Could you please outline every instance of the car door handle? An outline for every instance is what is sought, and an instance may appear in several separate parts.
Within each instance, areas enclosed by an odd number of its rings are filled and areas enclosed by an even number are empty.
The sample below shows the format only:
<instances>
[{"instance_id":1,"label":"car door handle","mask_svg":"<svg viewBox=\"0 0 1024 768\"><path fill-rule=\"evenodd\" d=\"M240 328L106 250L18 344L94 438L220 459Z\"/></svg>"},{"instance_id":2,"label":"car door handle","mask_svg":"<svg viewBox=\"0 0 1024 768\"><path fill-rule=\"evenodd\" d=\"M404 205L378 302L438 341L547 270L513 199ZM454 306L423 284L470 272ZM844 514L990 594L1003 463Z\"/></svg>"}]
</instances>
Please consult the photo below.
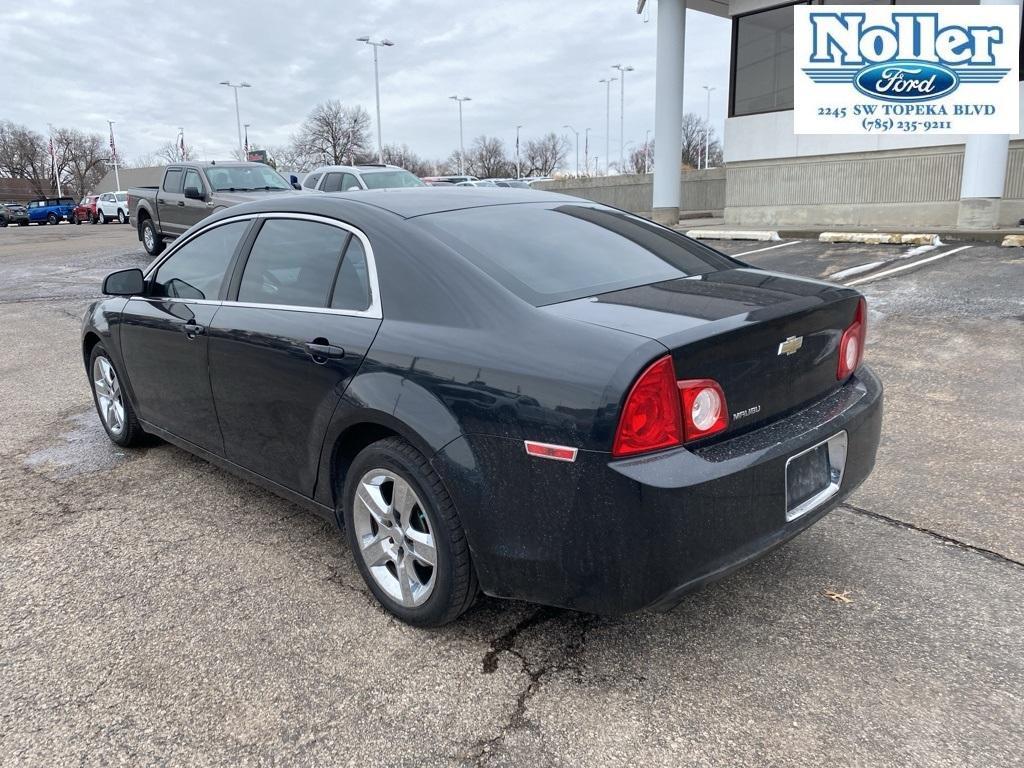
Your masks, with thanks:
<instances>
[{"instance_id":1,"label":"car door handle","mask_svg":"<svg viewBox=\"0 0 1024 768\"><path fill-rule=\"evenodd\" d=\"M183 201L179 201L178 200L177 205L183 207L185 206L185 202Z\"/></svg>"},{"instance_id":2,"label":"car door handle","mask_svg":"<svg viewBox=\"0 0 1024 768\"><path fill-rule=\"evenodd\" d=\"M343 348L326 343L309 342L304 345L307 352L314 361L319 364L324 364L329 359L339 359L343 358L345 353Z\"/></svg>"},{"instance_id":3,"label":"car door handle","mask_svg":"<svg viewBox=\"0 0 1024 768\"><path fill-rule=\"evenodd\" d=\"M166 200L162 198L158 198L158 203L161 204L166 204L167 201Z\"/></svg>"},{"instance_id":4,"label":"car door handle","mask_svg":"<svg viewBox=\"0 0 1024 768\"><path fill-rule=\"evenodd\" d=\"M200 335L206 334L206 330L205 326L193 323L187 323L182 326L184 334L189 338L193 339Z\"/></svg>"}]
</instances>

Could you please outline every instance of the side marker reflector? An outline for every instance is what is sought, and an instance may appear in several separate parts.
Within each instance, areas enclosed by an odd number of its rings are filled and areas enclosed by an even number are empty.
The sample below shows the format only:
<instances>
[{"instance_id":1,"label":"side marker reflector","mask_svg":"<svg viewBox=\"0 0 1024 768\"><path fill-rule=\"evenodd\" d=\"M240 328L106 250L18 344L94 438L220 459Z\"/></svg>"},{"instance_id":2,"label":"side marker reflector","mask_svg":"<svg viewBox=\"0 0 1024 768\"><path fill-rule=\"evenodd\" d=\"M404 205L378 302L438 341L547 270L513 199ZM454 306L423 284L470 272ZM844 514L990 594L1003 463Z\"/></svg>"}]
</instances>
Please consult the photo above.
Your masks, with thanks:
<instances>
[{"instance_id":1,"label":"side marker reflector","mask_svg":"<svg viewBox=\"0 0 1024 768\"><path fill-rule=\"evenodd\" d=\"M561 461L574 462L577 458L578 448L549 444L528 440L524 441L527 454L533 456Z\"/></svg>"}]
</instances>

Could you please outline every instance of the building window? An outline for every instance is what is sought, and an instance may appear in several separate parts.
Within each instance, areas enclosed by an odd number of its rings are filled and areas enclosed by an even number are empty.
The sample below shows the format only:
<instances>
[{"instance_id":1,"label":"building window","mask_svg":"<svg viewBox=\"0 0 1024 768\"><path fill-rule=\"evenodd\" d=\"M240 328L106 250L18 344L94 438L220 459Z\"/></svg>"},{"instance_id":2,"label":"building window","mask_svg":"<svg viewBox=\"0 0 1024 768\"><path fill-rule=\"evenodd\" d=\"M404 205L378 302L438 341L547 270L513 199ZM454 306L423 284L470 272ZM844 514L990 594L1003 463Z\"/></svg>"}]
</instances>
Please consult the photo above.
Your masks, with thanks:
<instances>
[{"instance_id":1,"label":"building window","mask_svg":"<svg viewBox=\"0 0 1024 768\"><path fill-rule=\"evenodd\" d=\"M794 58L793 41L794 14L792 4L735 18L733 25L732 97L731 116L737 116L793 109Z\"/></svg>"}]
</instances>

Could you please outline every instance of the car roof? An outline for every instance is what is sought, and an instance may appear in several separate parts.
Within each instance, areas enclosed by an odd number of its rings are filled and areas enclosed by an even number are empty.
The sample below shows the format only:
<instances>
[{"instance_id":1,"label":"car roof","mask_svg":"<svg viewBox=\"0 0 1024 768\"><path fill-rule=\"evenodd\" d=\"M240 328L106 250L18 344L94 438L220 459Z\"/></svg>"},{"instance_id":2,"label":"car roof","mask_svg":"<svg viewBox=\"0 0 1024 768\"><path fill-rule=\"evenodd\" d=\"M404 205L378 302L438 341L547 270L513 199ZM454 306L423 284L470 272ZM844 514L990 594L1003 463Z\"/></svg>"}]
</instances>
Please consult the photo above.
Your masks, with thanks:
<instances>
[{"instance_id":1,"label":"car roof","mask_svg":"<svg viewBox=\"0 0 1024 768\"><path fill-rule=\"evenodd\" d=\"M548 193L530 189L490 187L452 187L447 189L425 186L424 187L365 190L358 193L329 193L323 197L337 197L373 206L407 218L446 211L506 204L569 202L594 203L582 199L556 193Z\"/></svg>"},{"instance_id":2,"label":"car roof","mask_svg":"<svg viewBox=\"0 0 1024 768\"><path fill-rule=\"evenodd\" d=\"M320 166L310 173L346 172L369 173L383 171L406 170L396 165L366 164L359 165L334 165Z\"/></svg>"}]
</instances>

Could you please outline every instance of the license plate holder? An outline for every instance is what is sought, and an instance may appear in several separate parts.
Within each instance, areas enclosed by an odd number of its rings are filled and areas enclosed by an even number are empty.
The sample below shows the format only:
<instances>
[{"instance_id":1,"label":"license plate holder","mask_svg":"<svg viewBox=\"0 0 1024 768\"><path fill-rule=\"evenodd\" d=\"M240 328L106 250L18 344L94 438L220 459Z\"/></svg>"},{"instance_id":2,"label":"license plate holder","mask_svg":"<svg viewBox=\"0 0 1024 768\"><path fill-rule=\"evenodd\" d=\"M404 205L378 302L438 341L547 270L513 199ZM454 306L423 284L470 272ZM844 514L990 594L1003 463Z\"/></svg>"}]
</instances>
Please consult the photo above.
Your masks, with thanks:
<instances>
[{"instance_id":1,"label":"license plate holder","mask_svg":"<svg viewBox=\"0 0 1024 768\"><path fill-rule=\"evenodd\" d=\"M846 431L842 431L792 456L787 460L785 473L786 501L786 522L793 521L821 505L838 492L841 486L846 462L848 440Z\"/></svg>"}]
</instances>

